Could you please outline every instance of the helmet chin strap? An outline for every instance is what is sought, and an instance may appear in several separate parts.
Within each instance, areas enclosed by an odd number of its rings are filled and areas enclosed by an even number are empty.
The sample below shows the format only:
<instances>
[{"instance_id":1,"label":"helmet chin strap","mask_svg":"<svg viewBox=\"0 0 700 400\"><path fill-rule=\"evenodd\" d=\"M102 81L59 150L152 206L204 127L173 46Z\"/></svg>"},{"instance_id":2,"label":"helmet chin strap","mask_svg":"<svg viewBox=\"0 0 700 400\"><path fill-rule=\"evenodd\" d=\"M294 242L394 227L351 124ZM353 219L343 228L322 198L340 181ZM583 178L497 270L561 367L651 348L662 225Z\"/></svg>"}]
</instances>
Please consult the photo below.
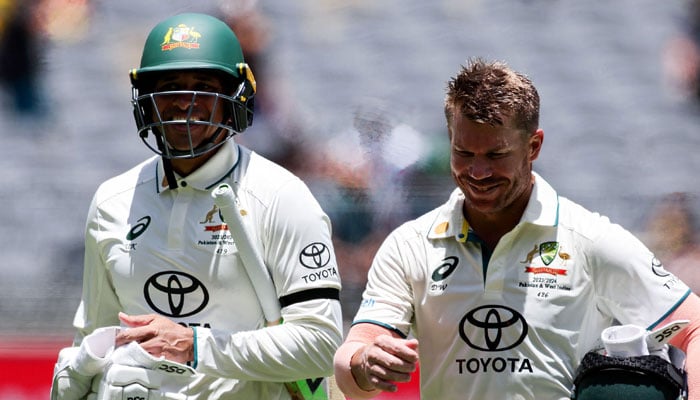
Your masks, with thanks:
<instances>
[{"instance_id":1,"label":"helmet chin strap","mask_svg":"<svg viewBox=\"0 0 700 400\"><path fill-rule=\"evenodd\" d=\"M162 156L163 166L165 174L166 179L171 190L177 189L178 185L173 171L171 159L164 156ZM162 154L166 154L163 139L158 133L154 132L155 139L158 146L161 150Z\"/></svg>"},{"instance_id":2,"label":"helmet chin strap","mask_svg":"<svg viewBox=\"0 0 700 400\"><path fill-rule=\"evenodd\" d=\"M178 188L177 180L176 180L172 166L172 161L168 158L163 157L163 165L165 173L166 178L170 189L173 190Z\"/></svg>"}]
</instances>

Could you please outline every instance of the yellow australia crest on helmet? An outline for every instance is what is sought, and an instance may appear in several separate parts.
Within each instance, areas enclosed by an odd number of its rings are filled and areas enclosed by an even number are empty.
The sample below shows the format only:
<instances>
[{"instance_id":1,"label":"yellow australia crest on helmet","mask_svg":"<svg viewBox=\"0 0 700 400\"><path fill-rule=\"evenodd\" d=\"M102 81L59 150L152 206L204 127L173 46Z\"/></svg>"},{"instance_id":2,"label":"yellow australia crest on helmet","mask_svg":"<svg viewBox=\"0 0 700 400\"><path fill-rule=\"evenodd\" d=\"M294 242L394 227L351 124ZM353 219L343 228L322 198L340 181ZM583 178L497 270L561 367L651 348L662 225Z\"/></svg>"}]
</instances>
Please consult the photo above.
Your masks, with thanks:
<instances>
[{"instance_id":1,"label":"yellow australia crest on helmet","mask_svg":"<svg viewBox=\"0 0 700 400\"><path fill-rule=\"evenodd\" d=\"M184 24L180 24L175 27L170 27L167 31L161 44L161 51L169 51L176 48L196 49L200 46L198 42L201 37L200 33L196 31L194 27L191 27Z\"/></svg>"}]
</instances>

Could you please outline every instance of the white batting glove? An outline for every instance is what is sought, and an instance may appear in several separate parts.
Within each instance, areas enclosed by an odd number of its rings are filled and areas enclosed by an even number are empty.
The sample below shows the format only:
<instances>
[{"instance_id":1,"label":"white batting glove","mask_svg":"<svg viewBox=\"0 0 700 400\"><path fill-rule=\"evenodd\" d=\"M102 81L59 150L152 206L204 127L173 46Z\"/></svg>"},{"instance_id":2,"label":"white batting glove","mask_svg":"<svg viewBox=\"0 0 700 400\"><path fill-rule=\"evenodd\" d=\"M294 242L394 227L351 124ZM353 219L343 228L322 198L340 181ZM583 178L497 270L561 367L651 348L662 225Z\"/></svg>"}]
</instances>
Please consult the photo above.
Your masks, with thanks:
<instances>
[{"instance_id":1,"label":"white batting glove","mask_svg":"<svg viewBox=\"0 0 700 400\"><path fill-rule=\"evenodd\" d=\"M93 333L84 338L78 351L69 364L73 370L84 376L93 376L102 372L104 368L110 360L110 356L114 349L115 337L121 328L115 326L96 329Z\"/></svg>"}]
</instances>

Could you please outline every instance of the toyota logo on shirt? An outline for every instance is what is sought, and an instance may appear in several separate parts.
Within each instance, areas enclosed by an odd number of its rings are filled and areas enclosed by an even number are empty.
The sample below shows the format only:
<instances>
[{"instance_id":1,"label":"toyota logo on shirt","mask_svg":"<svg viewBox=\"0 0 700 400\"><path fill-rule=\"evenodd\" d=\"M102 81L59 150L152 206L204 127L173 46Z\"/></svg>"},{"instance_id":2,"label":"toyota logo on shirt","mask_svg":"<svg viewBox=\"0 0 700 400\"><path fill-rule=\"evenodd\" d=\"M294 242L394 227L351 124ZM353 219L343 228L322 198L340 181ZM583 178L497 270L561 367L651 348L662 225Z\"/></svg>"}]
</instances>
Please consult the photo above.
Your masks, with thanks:
<instances>
[{"instance_id":1,"label":"toyota logo on shirt","mask_svg":"<svg viewBox=\"0 0 700 400\"><path fill-rule=\"evenodd\" d=\"M306 246L299 255L299 262L305 267L311 269L318 269L327 266L331 259L331 253L328 247L323 243L317 241Z\"/></svg>"},{"instance_id":2,"label":"toyota logo on shirt","mask_svg":"<svg viewBox=\"0 0 700 400\"><path fill-rule=\"evenodd\" d=\"M484 305L468 312L460 321L459 330L460 336L465 343L474 349L489 352L505 351L514 348L525 340L528 332L528 326L523 316L514 309L499 305Z\"/></svg>"},{"instance_id":3,"label":"toyota logo on shirt","mask_svg":"<svg viewBox=\"0 0 700 400\"><path fill-rule=\"evenodd\" d=\"M193 276L183 272L175 271L163 271L152 276L146 282L144 286L144 295L146 300L153 310L163 315L170 317L185 317L193 315L203 310L208 303L209 298L208 292L202 283Z\"/></svg>"}]
</instances>

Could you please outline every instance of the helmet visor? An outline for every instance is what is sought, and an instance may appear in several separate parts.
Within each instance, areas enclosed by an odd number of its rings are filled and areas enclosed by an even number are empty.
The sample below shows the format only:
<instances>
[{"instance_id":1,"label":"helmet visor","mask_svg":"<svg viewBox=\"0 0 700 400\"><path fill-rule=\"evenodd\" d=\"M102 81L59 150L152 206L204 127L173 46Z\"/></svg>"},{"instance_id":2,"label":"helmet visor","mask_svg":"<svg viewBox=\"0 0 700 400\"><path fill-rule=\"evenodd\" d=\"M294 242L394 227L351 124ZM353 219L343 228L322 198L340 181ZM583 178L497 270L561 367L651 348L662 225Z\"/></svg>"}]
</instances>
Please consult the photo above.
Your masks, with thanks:
<instances>
[{"instance_id":1,"label":"helmet visor","mask_svg":"<svg viewBox=\"0 0 700 400\"><path fill-rule=\"evenodd\" d=\"M245 106L235 98L218 93L185 90L156 92L139 95L135 89L132 101L139 135L147 146L153 151L166 158L195 158L216 148L238 132L236 128L239 124L238 115L234 109ZM149 131L153 132L153 138L148 135Z\"/></svg>"}]
</instances>

